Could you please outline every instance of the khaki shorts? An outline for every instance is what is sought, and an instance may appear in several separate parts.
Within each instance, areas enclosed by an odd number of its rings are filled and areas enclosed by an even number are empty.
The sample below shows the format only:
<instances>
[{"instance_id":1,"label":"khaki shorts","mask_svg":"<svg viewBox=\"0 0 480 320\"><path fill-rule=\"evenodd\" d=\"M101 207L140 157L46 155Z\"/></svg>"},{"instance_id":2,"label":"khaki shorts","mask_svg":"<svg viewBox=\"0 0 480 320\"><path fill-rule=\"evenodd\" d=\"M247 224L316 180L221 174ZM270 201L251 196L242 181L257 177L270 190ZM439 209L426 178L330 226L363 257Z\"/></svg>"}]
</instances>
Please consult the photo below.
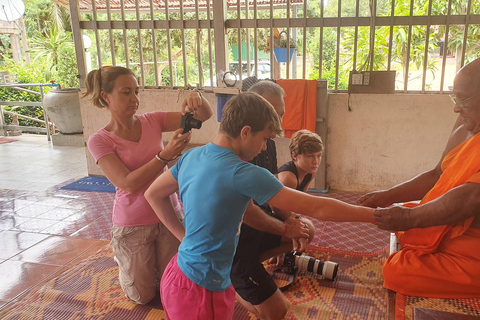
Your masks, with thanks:
<instances>
[{"instance_id":1,"label":"khaki shorts","mask_svg":"<svg viewBox=\"0 0 480 320\"><path fill-rule=\"evenodd\" d=\"M126 297L138 304L145 304L151 301L155 296L158 289L158 285L165 269L170 260L178 251L179 241L162 223L153 225L132 227L123 227L113 226L111 232L111 244L119 266L119 280Z\"/></svg>"}]
</instances>

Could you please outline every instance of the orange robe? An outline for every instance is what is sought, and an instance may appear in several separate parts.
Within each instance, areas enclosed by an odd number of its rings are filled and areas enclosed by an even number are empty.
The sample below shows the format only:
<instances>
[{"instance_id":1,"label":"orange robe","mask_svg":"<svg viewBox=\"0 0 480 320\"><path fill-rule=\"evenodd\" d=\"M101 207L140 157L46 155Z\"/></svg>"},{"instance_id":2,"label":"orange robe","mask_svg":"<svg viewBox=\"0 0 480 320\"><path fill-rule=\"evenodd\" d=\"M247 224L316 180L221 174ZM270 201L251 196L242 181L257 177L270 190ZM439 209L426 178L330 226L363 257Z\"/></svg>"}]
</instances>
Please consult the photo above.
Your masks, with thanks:
<instances>
[{"instance_id":1,"label":"orange robe","mask_svg":"<svg viewBox=\"0 0 480 320\"><path fill-rule=\"evenodd\" d=\"M436 298L469 298L480 297L480 229L470 227L474 217L455 224L408 230L397 234L403 249L394 253L388 258L383 267L384 287L406 295ZM442 174L436 184L425 196L420 203L420 205L438 198L453 188L468 182L480 183L480 133L455 148L447 154L442 163Z\"/></svg>"},{"instance_id":2,"label":"orange robe","mask_svg":"<svg viewBox=\"0 0 480 320\"><path fill-rule=\"evenodd\" d=\"M282 125L285 137L289 138L297 131L301 129L307 129L313 132L316 132L316 113L317 91L317 80L289 79L278 79L277 84L283 88L285 92L284 100L285 102L285 114L283 118Z\"/></svg>"}]
</instances>

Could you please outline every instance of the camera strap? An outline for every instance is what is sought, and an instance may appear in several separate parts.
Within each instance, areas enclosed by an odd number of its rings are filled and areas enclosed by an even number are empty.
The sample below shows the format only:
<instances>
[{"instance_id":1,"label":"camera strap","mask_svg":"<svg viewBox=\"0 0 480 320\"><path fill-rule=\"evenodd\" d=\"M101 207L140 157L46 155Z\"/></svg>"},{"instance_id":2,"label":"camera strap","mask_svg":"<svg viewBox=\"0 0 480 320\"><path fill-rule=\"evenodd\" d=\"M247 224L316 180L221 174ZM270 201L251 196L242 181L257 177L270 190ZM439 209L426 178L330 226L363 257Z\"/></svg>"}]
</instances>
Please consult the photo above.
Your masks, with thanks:
<instances>
[{"instance_id":1,"label":"camera strap","mask_svg":"<svg viewBox=\"0 0 480 320\"><path fill-rule=\"evenodd\" d=\"M279 268L279 269L274 270L271 275L272 278L274 278L276 274L285 275L289 276L288 277L288 284L287 284L283 286L279 286L279 289L283 292L287 291L291 286L298 272L298 271L297 267L293 273L289 272L284 269Z\"/></svg>"}]
</instances>

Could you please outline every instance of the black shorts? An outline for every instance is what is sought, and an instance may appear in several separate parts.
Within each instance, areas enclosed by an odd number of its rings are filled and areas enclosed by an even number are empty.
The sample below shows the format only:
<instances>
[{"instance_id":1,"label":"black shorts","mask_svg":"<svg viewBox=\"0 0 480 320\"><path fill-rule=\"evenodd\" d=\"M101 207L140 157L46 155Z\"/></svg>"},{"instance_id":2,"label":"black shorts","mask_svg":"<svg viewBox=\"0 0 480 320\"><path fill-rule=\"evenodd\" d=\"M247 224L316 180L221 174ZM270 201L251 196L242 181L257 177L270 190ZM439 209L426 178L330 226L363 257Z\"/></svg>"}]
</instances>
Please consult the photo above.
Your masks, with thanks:
<instances>
[{"instance_id":1,"label":"black shorts","mask_svg":"<svg viewBox=\"0 0 480 320\"><path fill-rule=\"evenodd\" d=\"M261 253L279 246L281 241L281 236L258 231L244 224L242 226L240 237L232 267L231 276L232 283L237 293L245 300L253 305L257 305L263 302L274 294L278 288L268 272L265 269L259 259Z\"/></svg>"}]
</instances>

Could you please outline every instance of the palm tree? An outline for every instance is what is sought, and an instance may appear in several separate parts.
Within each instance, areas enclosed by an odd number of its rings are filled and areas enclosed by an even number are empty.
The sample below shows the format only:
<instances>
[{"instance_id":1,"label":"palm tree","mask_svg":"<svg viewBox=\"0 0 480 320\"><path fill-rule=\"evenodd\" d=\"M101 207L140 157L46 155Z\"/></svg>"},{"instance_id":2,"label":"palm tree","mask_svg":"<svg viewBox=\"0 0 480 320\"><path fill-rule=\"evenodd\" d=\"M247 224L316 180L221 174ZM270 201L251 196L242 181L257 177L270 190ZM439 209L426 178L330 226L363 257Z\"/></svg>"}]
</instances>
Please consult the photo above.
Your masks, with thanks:
<instances>
[{"instance_id":1,"label":"palm tree","mask_svg":"<svg viewBox=\"0 0 480 320\"><path fill-rule=\"evenodd\" d=\"M70 32L60 30L54 23L48 30L48 31L44 33L37 31L35 37L31 38L30 41L31 48L28 52L33 55L33 62L44 60L47 66L45 77L45 81L50 81L57 70L62 50L68 47L73 47L72 37Z\"/></svg>"}]
</instances>

